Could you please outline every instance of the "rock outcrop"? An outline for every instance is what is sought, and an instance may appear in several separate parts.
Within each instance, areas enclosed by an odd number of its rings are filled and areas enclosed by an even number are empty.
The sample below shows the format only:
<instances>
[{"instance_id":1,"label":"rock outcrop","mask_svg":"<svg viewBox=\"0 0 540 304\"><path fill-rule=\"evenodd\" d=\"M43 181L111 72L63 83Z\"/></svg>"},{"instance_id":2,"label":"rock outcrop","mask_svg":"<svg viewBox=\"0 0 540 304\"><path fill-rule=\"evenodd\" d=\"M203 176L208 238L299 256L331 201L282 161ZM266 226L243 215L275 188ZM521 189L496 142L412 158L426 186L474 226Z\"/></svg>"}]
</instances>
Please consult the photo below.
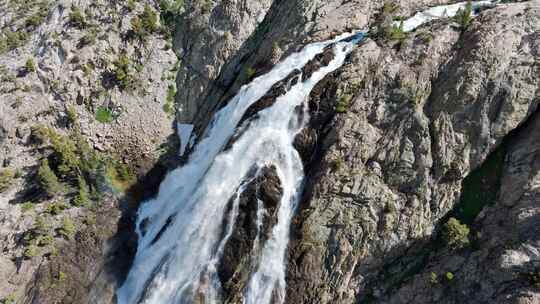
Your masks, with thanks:
<instances>
[{"instance_id":1,"label":"rock outcrop","mask_svg":"<svg viewBox=\"0 0 540 304\"><path fill-rule=\"evenodd\" d=\"M483 164L489 155L501 147L504 138L512 137L512 131L534 117L538 103L538 48L539 14L537 2L501 4L496 8L484 11L465 30L451 20L435 21L418 29L402 41L393 42L384 37L374 36L353 52L345 66L319 84L310 97L311 120L308 128L300 134L295 145L301 151L308 174L306 192L293 224L293 234L289 254L287 303L353 303L369 301L381 302L440 301L428 296L405 298L399 294L417 295L406 283L420 273L425 273L426 261L432 259L418 248L431 248L439 239L441 227L459 206L464 179ZM211 89L206 90L204 102L198 109L195 121L202 130L208 116L249 79L241 72L258 66L263 72L268 65L306 41L321 40L351 29L374 28L394 16L407 16L422 8L443 3L434 1L416 2L401 1L392 6L380 2L362 3L351 1L288 1L273 3L257 31L245 45L251 52L240 61L232 60L213 81L214 85L226 78L227 93L218 93ZM476 297L447 298L447 302L480 301L487 294ZM474 226L475 215L461 220ZM472 266L477 273L485 273L479 263ZM231 82L230 70L236 71L237 79ZM431 295L430 290L422 286L423 292Z\"/></svg>"},{"instance_id":2,"label":"rock outcrop","mask_svg":"<svg viewBox=\"0 0 540 304\"><path fill-rule=\"evenodd\" d=\"M481 12L470 24L447 20L433 21L406 35L392 34L391 22L431 6L454 2L434 0L361 1L357 0L226 0L206 1L186 0L182 9L172 15L175 28L171 50L165 30L138 30L138 20L152 21L159 5L145 2L59 1L32 8L18 21L19 4L1 4L0 29L0 171L0 278L0 299L12 297L22 303L115 303L114 290L130 265L137 241L132 228L134 213L142 197L151 195L168 166L159 161L174 154L176 142L171 140L173 115L179 123L193 124L199 138L213 116L240 87L307 43L325 40L347 31L370 30L368 37L350 55L342 67L319 82L308 99L310 122L294 139L306 172L304 193L292 224L292 234L287 254L286 303L538 303L540 299L540 204L538 164L540 149L540 4L538 0L503 4ZM95 183L108 194L94 208L76 207L58 211L57 200L70 201L74 192L43 200L35 175L42 160L50 156L51 147L33 145L32 127L43 124L62 136L83 136L100 158L124 162L139 176L139 183L125 185L121 192L106 178ZM238 219L224 247L218 271L227 303L240 303L253 261L249 252L256 242L264 242L274 224L282 189L274 167L265 167L246 185L238 199ZM297 81L301 81L333 58L329 49L275 87L249 109L242 121L246 124ZM38 214L51 214L57 250L35 255L24 236L39 233ZM458 222L459 246L450 245L448 224ZM72 237L62 219L72 217L82 226ZM22 212L25 200L38 202L31 212ZM22 28L27 36L12 35ZM42 234L36 244L44 248ZM46 8L46 14L37 14L37 9ZM75 181L62 181L73 188Z\"/></svg>"},{"instance_id":3,"label":"rock outcrop","mask_svg":"<svg viewBox=\"0 0 540 304\"><path fill-rule=\"evenodd\" d=\"M117 283L128 269L135 241L131 225L132 216L140 199L156 188L167 167L159 161L169 158L176 150L177 141L173 127L174 117L171 107L177 61L165 29L159 22L159 9L150 1L4 1L0 7L0 173L13 172L7 186L0 191L0 252L0 303L106 303L112 301ZM45 158L52 159L51 149L63 158L103 167L94 171L78 173L84 183L97 182L78 189L76 174L55 172L64 189L52 197L43 194L38 168ZM137 37L133 36L134 22L137 18L146 20L147 24ZM74 197L81 188L87 205L73 205ZM38 132L47 141L54 136L53 149L48 143L35 144ZM83 143L88 144L87 155L78 154ZM118 175L117 167L128 168ZM133 183L139 177L144 183ZM49 162L54 172L56 164ZM97 158L85 159L89 154ZM76 140L78 148L71 146Z\"/></svg>"}]
</instances>

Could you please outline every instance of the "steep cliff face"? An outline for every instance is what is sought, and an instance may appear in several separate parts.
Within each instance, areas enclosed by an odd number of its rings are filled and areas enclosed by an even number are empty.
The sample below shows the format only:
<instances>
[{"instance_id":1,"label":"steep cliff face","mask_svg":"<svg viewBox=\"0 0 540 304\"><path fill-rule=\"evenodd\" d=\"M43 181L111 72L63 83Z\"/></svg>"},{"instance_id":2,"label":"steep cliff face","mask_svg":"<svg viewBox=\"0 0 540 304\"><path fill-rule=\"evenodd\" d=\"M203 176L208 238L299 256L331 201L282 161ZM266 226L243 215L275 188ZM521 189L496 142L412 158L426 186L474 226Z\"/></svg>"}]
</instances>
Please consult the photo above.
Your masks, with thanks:
<instances>
[{"instance_id":1,"label":"steep cliff face","mask_svg":"<svg viewBox=\"0 0 540 304\"><path fill-rule=\"evenodd\" d=\"M370 30L369 37L350 54L342 67L322 80L309 95L309 122L293 142L301 156L306 175L304 192L292 223L291 240L287 250L286 303L538 303L540 299L539 186L540 2L505 3L481 12L474 20L437 20L429 23L406 35L390 23L446 1L268 0L187 1L173 11L174 1L149 2L47 1L27 7L15 2L0 4L0 80L0 179L0 276L8 279L0 285L0 300L27 303L116 303L114 293L129 267L135 250L134 213L142 197L152 194L167 167L160 160L177 158L172 126L175 114L177 123L193 124L199 138L213 115L244 85L308 43L325 40L352 30ZM241 303L255 261L249 250L260 250L269 237L283 191L276 169L270 166L248 183L239 198L238 218L217 268L226 303ZM304 79L334 58L329 49L276 85L248 111L242 121L253 119L298 81ZM52 171L66 188L50 198L38 173L44 159L51 162ZM95 192L107 193L103 198L92 193L90 207L77 205L83 189L79 177ZM65 152L74 152L84 165L89 157L99 163L93 169L66 161ZM259 224L258 203L267 210ZM171 43L165 23L175 28ZM74 219L78 231L74 232L66 218ZM97 152L87 152L79 138ZM75 173L63 170L61 165L73 166ZM67 210L58 202L76 205ZM119 162L130 168L128 176Z\"/></svg>"},{"instance_id":2,"label":"steep cliff face","mask_svg":"<svg viewBox=\"0 0 540 304\"><path fill-rule=\"evenodd\" d=\"M377 299L382 290L398 286L423 265L425 256L417 247L429 249L428 245L435 228L459 201L464 177L483 163L489 153L499 146L504 136L530 118L538 106L538 35L538 9L523 5L502 6L485 12L462 34L443 21L420 29L405 41L398 53L370 42L351 55L351 63L337 78L337 100L346 99L350 105L348 112L335 117L321 141L328 149L324 150L322 160L312 172L304 207L297 216L297 242L291 245L289 286L292 301L296 303L331 302L337 298L344 303ZM377 274L389 264L391 273L386 275L387 284L380 282ZM482 296L469 297L456 301L476 303ZM404 260L400 257L410 250L414 251ZM298 294L293 290L307 290L311 292ZM395 301L405 300L396 296Z\"/></svg>"},{"instance_id":3,"label":"steep cliff face","mask_svg":"<svg viewBox=\"0 0 540 304\"><path fill-rule=\"evenodd\" d=\"M129 219L143 191L156 187L166 168L158 163L176 152L177 141L173 127L174 117L173 105L175 69L178 60L171 48L172 41L159 23L159 10L150 1L1 1L0 6L0 171L1 179L0 204L0 303L80 303L87 302L104 303L113 299L116 281L115 275L127 271L133 236L125 233L129 228ZM156 180L135 184L136 178L143 180L148 174ZM137 27L136 19L145 21L144 26Z\"/></svg>"},{"instance_id":4,"label":"steep cliff face","mask_svg":"<svg viewBox=\"0 0 540 304\"><path fill-rule=\"evenodd\" d=\"M510 270L506 262L498 265L499 272L486 272L498 257L468 260L465 256L481 256L502 248L507 239L491 245L479 245L497 230L478 233L487 214L496 214L483 205L501 201L504 194L513 192L502 178L501 185L483 185L499 179L499 170L488 170L476 186L466 186L466 177L483 165L491 153L496 168L512 166L508 158L496 157L503 147L517 143L513 138L526 131L512 132L528 121L535 119L539 100L538 74L539 2L501 4L496 8L484 11L466 28L452 20L434 21L397 42L382 35L374 36L352 53L346 65L318 85L310 97L311 125L298 136L297 148L301 151L308 175L304 198L293 223L293 237L288 256L287 303L426 302L441 301L451 303L493 301L537 301L535 276L538 245L525 240L511 253L499 253L500 259L522 256L524 262ZM244 72L261 73L279 58L304 42L326 38L352 28L382 28L394 16L407 16L422 8L442 3L436 2L400 2L390 6L381 2L329 1L275 1L258 28L245 44L247 51L235 53L209 85L229 88L225 94L209 87L195 117L200 130L207 122L206 117L251 76ZM446 248L442 239L445 224L451 215L472 228L469 238L472 245L457 252ZM455 284L444 278L448 272L458 280L464 276L469 277ZM489 198L473 198L481 191L494 192ZM429 279L433 272L439 277L433 288ZM535 184L528 172L519 179ZM502 216L499 220L509 223L517 220Z\"/></svg>"}]
</instances>

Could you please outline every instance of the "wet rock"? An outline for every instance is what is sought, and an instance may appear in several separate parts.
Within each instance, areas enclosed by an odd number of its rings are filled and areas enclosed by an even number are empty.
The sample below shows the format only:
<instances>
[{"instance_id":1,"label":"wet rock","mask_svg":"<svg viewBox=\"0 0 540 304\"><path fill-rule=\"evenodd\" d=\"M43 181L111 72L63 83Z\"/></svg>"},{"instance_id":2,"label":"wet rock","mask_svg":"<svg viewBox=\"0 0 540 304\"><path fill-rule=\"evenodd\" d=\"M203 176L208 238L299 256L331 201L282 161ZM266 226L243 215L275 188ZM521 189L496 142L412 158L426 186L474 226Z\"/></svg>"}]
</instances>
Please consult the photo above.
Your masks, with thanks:
<instances>
[{"instance_id":1,"label":"wet rock","mask_svg":"<svg viewBox=\"0 0 540 304\"><path fill-rule=\"evenodd\" d=\"M251 272L256 266L258 261L256 258L271 235L272 229L277 222L277 214L282 194L281 184L275 166L261 168L257 175L246 187L239 197L239 209L232 233L224 248L223 256L219 264L218 273L227 298L237 298L241 295ZM232 209L233 198L229 204L229 214ZM225 223L225 227L230 223Z\"/></svg>"}]
</instances>

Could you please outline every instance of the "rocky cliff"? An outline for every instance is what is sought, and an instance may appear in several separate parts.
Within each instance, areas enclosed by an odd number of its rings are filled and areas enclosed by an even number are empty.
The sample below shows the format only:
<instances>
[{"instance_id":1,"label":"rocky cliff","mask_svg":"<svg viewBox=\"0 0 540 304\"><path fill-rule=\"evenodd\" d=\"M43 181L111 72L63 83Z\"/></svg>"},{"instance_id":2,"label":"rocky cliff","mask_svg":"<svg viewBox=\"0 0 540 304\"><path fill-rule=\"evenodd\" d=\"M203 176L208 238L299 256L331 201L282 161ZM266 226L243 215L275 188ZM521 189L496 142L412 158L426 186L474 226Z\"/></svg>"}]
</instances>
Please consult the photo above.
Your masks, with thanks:
<instances>
[{"instance_id":1,"label":"rocky cliff","mask_svg":"<svg viewBox=\"0 0 540 304\"><path fill-rule=\"evenodd\" d=\"M309 42L322 41L351 30L369 30L369 37L349 55L345 65L318 83L309 98L309 124L296 138L306 174L304 193L292 224L291 241L287 252L286 303L540 303L540 195L539 194L540 2L505 2L479 13L473 20L437 19L407 34L390 24L431 6L448 3L446 1L324 1L46 2L25 6L16 2L0 4L0 273L8 279L0 285L6 303L114 303L114 290L127 271L136 242L131 221L141 197L151 194L166 168L173 168L177 143L172 138L175 107L177 122L194 125L199 138L216 111L246 83ZM227 303L240 303L252 261L248 253L254 242L265 241L264 236L275 222L275 210L282 194L279 180L272 166L248 184L240 199L238 222L218 268ZM48 196L43 174L44 158L65 189ZM247 120L288 89L286 81L275 87L246 115ZM257 203L262 202L268 211L264 217L262 241L254 234ZM304 77L332 59L331 51L317 57L302 70ZM91 154L97 165L73 165L64 154L75 153L81 160ZM88 204L78 206L83 180L89 189L106 195L91 195ZM49 232L43 233L41 223L46 214ZM87 143L93 152L85 152L77 138ZM65 217L77 224L76 232Z\"/></svg>"},{"instance_id":2,"label":"rocky cliff","mask_svg":"<svg viewBox=\"0 0 540 304\"><path fill-rule=\"evenodd\" d=\"M166 161L176 154L178 142L174 128L174 93L178 59L171 47L172 40L169 28L159 20L160 11L152 1L1 1L0 6L0 250L0 298L3 303L75 303L112 301L117 276L125 272L129 265L133 237L130 219L141 197L153 191L169 165Z\"/></svg>"},{"instance_id":3,"label":"rocky cliff","mask_svg":"<svg viewBox=\"0 0 540 304\"><path fill-rule=\"evenodd\" d=\"M534 185L534 175L527 164L525 171L513 169L510 149L537 150L529 144L517 144L520 135L533 141L532 121L537 117L538 89L539 2L507 3L483 12L466 27L453 20L435 21L400 39L384 33L388 20L412 15L415 11L441 2L357 3L353 1L275 1L255 33L251 36L237 52L226 65L211 62L213 69L223 71L218 77L208 74L211 80L201 104L193 121L196 125L231 94L220 92L228 87L232 91L249 78L246 72L261 73L279 58L307 41L321 40L351 29L375 28L370 40L352 53L347 64L317 87L310 97L311 124L299 137L298 148L302 153L308 174L307 188L293 225L293 237L288 256L287 303L362 303L366 302L533 303L538 302L538 243L532 240L535 209L532 197L525 213L516 207L516 217L509 217L506 212L492 210L505 201L505 196ZM525 185L507 185L506 170L514 171ZM507 229L508 236L502 237L496 225L485 227L485 219ZM456 235L446 232L454 229L451 220L466 231ZM467 246L453 246L453 238L466 238ZM519 237L519 231L526 231L529 237ZM236 291L244 284L236 279ZM220 16L217 9L210 18ZM187 15L188 20L200 17Z\"/></svg>"}]
</instances>

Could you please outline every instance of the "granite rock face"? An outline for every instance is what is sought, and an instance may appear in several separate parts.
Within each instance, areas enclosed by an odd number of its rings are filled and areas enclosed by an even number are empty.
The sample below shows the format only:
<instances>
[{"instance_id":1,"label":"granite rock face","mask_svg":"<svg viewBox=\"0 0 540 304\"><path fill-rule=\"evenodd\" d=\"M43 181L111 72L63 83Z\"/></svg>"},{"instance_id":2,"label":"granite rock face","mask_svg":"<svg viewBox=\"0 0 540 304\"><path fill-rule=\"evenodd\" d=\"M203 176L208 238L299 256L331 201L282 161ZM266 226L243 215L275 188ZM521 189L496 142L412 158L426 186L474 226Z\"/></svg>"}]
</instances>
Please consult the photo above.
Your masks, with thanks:
<instances>
[{"instance_id":1,"label":"granite rock face","mask_svg":"<svg viewBox=\"0 0 540 304\"><path fill-rule=\"evenodd\" d=\"M509 282L502 276L484 290L473 287L489 277L490 260L461 261L464 254L475 255L494 250L488 246L478 252L476 236L470 235L473 245L459 252L453 252L438 245L441 228L462 200L464 180L492 154L523 131L514 131L535 118L539 101L539 4L534 2L505 4L482 12L466 30L451 20L436 21L421 27L399 43L373 36L354 51L344 66L319 84L310 96L311 122L294 143L304 159L307 176L304 197L293 223L293 233L288 256L287 303L363 303L367 301L397 303L442 301L436 294L445 295L448 303L505 302L507 298L520 292L495 292L495 287L510 290L514 283L524 287L522 301L536 297L537 292L525 273L537 273L537 265L532 262L513 272ZM228 92L217 94L213 88L207 89L194 121L202 130L208 116L250 78L243 74L249 68L261 74L280 58L305 43L325 39L349 30L375 27L381 22L387 22L382 2L330 1L276 1L269 9L259 28L244 45L249 54L239 61L232 58L211 83L225 82ZM441 278L447 271L460 276L455 267L466 264L469 278L458 286L443 283L432 289L417 282L434 272ZM391 14L405 16L427 7L444 3L433 1L400 1ZM529 252L538 252L538 244L524 244L500 259L535 260ZM482 212L464 219L475 234L480 221L487 216L489 207L480 206ZM503 182L493 190L500 195L516 192ZM461 297L464 285L481 294ZM535 184L526 172L517 179ZM446 268L445 259L452 259L454 269ZM431 256L419 248L436 248ZM511 218L501 216L500 221L512 222ZM482 232L478 242L488 233ZM510 164L503 158L505 168Z\"/></svg>"},{"instance_id":2,"label":"granite rock face","mask_svg":"<svg viewBox=\"0 0 540 304\"><path fill-rule=\"evenodd\" d=\"M170 109L170 87L176 74L176 122L193 124L199 138L213 114L246 83L307 43L325 40L352 30L377 29L350 54L345 64L316 85L309 99L310 121L294 142L302 157L306 174L305 189L293 223L288 253L286 303L538 303L540 299L539 186L540 82L540 2L506 3L481 12L465 29L452 20L432 21L399 40L392 40L383 31L395 17L407 17L428 7L453 1L274 0L230 0L204 1L186 0L176 20L172 51L161 34L150 35L144 45L126 39L134 16L143 13L145 2L136 2L134 9L118 2L80 1L76 3L99 30L95 43L79 47L80 40L90 31L71 24L71 1L56 1L44 21L18 49L0 55L0 62L7 77L0 85L0 165L23 171L6 192L0 193L0 276L9 279L0 284L0 300L14 292L26 303L115 303L114 290L128 267L136 244L132 229L133 213L149 184L157 185L161 174L150 174L151 183L144 183L144 175L154 172L164 145L169 147L173 120ZM112 193L95 212L100 216L97 223L85 224L72 240L63 239L58 254L25 259L20 237L34 225L35 214L23 213L16 194L26 188L41 156L28 143L31 125L42 124L69 135L68 106L74 107L79 118L81 133L96 151L119 155L143 180L134 187L138 194L122 199ZM251 181L239 199L239 219L225 248L219 271L227 303L240 303L251 261L247 250L269 233L281 195L279 179L271 166ZM139 90L129 94L110 79L122 52L132 58ZM469 227L468 245L455 250L445 243L445 225L452 216ZM244 120L255 119L259 110L270 105L287 86L279 84L251 109ZM98 123L95 118L98 107L110 108L116 119L111 123ZM328 50L303 69L307 75L332 58ZM257 205L261 201L267 211L259 240L256 231ZM0 8L9 8L0 18L1 28L21 26L11 23L13 10L1 3ZM72 208L61 214L81 219L89 214L81 208ZM36 72L25 73L24 65L30 55L36 61ZM34 210L42 214L53 201L46 201ZM289 77L301 82L298 72Z\"/></svg>"},{"instance_id":3,"label":"granite rock face","mask_svg":"<svg viewBox=\"0 0 540 304\"><path fill-rule=\"evenodd\" d=\"M65 192L52 198L45 197L39 188L38 167L42 160L50 155L50 148L33 144L36 127L47 128L64 139L77 135L103 158L112 158L128 167L131 173L143 179L148 174L155 176L156 167L165 150L175 150L177 143L173 130L174 115L164 110L170 89L174 85L175 67L178 60L165 36L156 32L148 35L142 41L130 37L132 19L143 14L147 4L149 11L159 16L159 11L151 1L135 1L133 6L114 1L2 1L0 8L0 172L16 172L8 188L0 193L0 252L0 302L14 299L19 303L104 303L112 301L118 275L130 266L122 263L109 267L116 254L124 255L129 265L130 248L129 221L136 199L146 188L134 186L132 194L125 195L130 185L112 185L104 181L100 192L105 198L91 207L73 206L65 210L55 210L59 206L70 206L76 181L70 183ZM49 226L36 248L33 244L32 231L36 227L38 219L45 219ZM69 229L72 222L76 231L72 238L62 237L64 220ZM121 81L120 68L124 72L126 88Z\"/></svg>"}]
</instances>

